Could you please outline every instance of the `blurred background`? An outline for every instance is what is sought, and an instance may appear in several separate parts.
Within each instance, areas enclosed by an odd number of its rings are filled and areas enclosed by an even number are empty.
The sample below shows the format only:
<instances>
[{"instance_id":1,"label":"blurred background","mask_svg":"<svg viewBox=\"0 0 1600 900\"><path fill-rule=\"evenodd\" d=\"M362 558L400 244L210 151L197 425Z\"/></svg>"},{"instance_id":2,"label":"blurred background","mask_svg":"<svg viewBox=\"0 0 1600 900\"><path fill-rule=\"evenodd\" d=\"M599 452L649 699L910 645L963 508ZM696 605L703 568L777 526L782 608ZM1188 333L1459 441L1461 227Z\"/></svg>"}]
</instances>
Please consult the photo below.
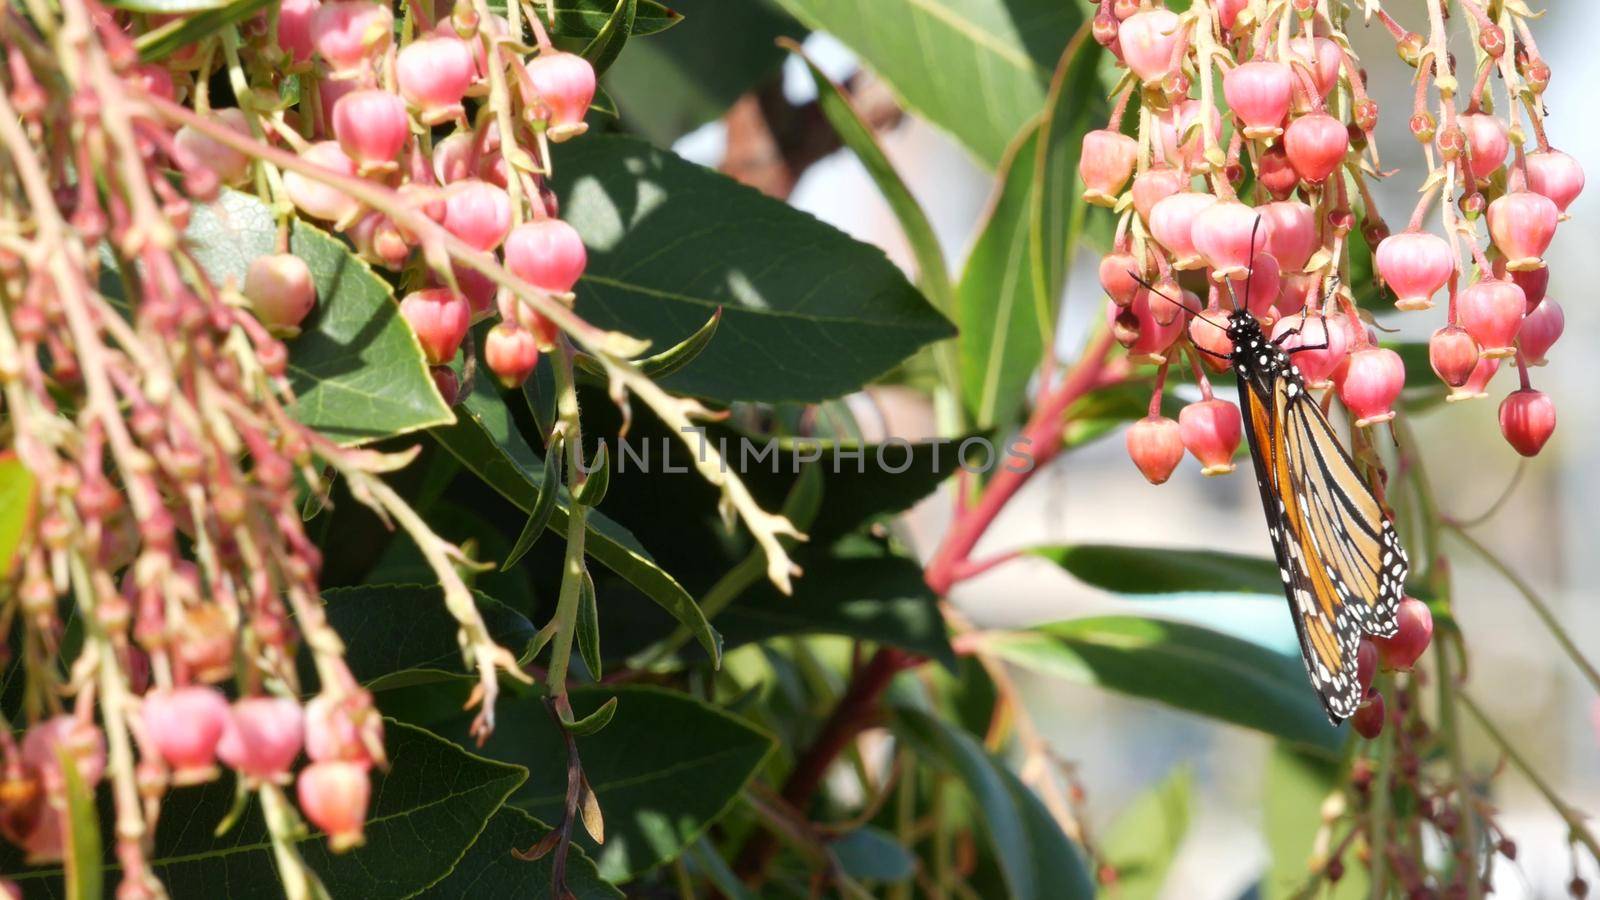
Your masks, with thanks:
<instances>
[{"instance_id":1,"label":"blurred background","mask_svg":"<svg viewBox=\"0 0 1600 900\"><path fill-rule=\"evenodd\" d=\"M1026 702L1059 756L1075 762L1088 794L1089 826L1102 828L1136 796L1182 767L1195 778L1195 815L1164 895L1233 900L1259 881L1269 864L1265 835L1274 798L1265 794L1272 746L1265 737L1148 703L1017 672ZM1600 191L1591 186L1560 230L1550 254L1551 290L1566 309L1566 335L1533 380L1556 400L1561 425L1542 455L1527 463L1511 498L1473 532L1549 601L1586 655L1600 657L1596 609L1600 548L1592 515L1600 506L1596 448L1600 406L1589 354L1600 331L1600 310L1591 295L1600 275ZM1115 436L1059 458L1013 502L977 554L1040 544L1084 542L1207 547L1270 555L1255 488L1245 462L1233 476L1204 480L1192 459L1162 488L1144 483ZM1458 614L1472 656L1469 691L1570 803L1584 810L1600 810L1600 709L1592 692L1514 588L1457 544L1452 544ZM1516 386L1514 372L1503 369L1485 400L1434 406L1411 421L1445 512L1461 520L1477 519L1518 475L1519 457L1498 436L1498 400ZM991 194L994 178L945 133L909 115L879 136L888 154L928 214L953 265L964 258ZM1549 0L1535 36L1554 74L1546 99L1551 143L1600 173L1600 118L1594 114L1595 85L1600 83L1600 6L1590 0ZM980 626L1001 628L1129 609L1129 602L1087 589L1044 560L1019 560L960 586L952 599ZM1500 823L1519 842L1516 862L1500 860L1494 881L1501 897L1564 896L1573 866L1562 821L1520 775L1507 771L1495 781ZM1421 153L1406 127L1413 72L1399 61L1386 31L1356 24L1350 33L1383 113L1378 146L1386 169L1399 169L1377 193L1383 215L1397 230L1408 217L1421 181ZM914 266L895 219L855 156L845 149L820 158L794 185L789 202L883 249L910 272ZM1176 599L1148 601L1160 615L1189 618L1294 652L1294 634L1283 603L1244 598L1200 603ZM1092 254L1084 250L1068 282L1058 352L1070 360L1103 307ZM927 436L932 412L905 391L877 396L890 429L905 437ZM708 166L724 164L730 120L716 120L674 140L677 152ZM926 557L950 518L945 494L923 503L905 522L906 538ZM852 77L859 67L849 50L825 34L812 33L803 41L808 54L837 81ZM1406 338L1423 341L1444 320L1440 309L1382 319ZM803 67L793 58L781 63L784 95L798 105L815 95ZM706 13L737 15L750 0L684 0L685 30ZM647 53L630 51L614 78L637 81L661 74ZM1474 768L1486 772L1500 762L1493 748L1466 723ZM705 64L737 65L757 49L727 46ZM650 109L629 109L625 90L618 95L624 115L649 124ZM1419 2L1394 11L1413 26L1423 16ZM1315 827L1314 813L1302 810L1308 847ZM854 82L857 93L873 90L869 75ZM1433 381L1432 373L1412 371L1410 382Z\"/></svg>"}]
</instances>

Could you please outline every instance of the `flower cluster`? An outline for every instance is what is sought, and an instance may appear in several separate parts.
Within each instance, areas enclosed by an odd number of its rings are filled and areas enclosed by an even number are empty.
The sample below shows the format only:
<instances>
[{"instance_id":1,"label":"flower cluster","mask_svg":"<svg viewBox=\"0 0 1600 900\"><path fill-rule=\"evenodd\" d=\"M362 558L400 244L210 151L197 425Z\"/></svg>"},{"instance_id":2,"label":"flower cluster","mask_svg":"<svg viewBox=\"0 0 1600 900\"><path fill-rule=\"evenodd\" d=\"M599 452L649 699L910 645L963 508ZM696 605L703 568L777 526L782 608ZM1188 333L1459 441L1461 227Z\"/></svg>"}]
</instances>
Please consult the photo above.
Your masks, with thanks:
<instances>
[{"instance_id":1,"label":"flower cluster","mask_svg":"<svg viewBox=\"0 0 1600 900\"><path fill-rule=\"evenodd\" d=\"M143 16L80 0L67 2L0 19L0 432L27 478L32 520L13 559L0 557L0 624L19 647L27 723L0 722L0 834L43 864L70 854L69 792L111 782L122 898L164 895L146 857L167 791L216 778L224 765L261 801L286 883L315 876L292 872L300 823L283 789L293 782L300 812L340 851L361 842L373 768L385 766L381 720L321 610L321 554L303 525L306 502L326 502L331 472L356 500L409 534L437 576L468 664L479 670L477 735L492 729L498 675L529 677L489 635L460 573L467 555L437 536L381 477L412 458L340 446L295 418L286 344L320 303L308 263L288 251L293 212L331 224L365 257L411 287L399 305L448 400L457 389L451 363L475 319L500 314L483 347L487 368L508 386L522 382L550 345L587 259L577 233L559 218L547 187L549 144L580 133L596 80L588 61L554 50L535 19L536 49L519 44L520 26L469 3L438 25L411 18L399 48L390 7L365 0L289 0L225 36L214 35L154 62L142 61L134 36ZM216 284L182 238L195 206L216 199L224 185L254 191L278 213L278 252L252 260L239 283ZM84 632L82 651L65 655L70 613ZM316 681L305 685L297 661L310 656ZM540 311L515 293L552 301ZM220 105L224 78L237 106Z\"/></svg>"},{"instance_id":2,"label":"flower cluster","mask_svg":"<svg viewBox=\"0 0 1600 900\"><path fill-rule=\"evenodd\" d=\"M1392 234L1372 203L1371 183L1383 174L1372 139L1380 114L1344 31L1359 4L1202 0L1180 14L1148 0L1102 0L1093 33L1127 69L1107 128L1086 135L1079 164L1087 200L1119 213L1114 247L1100 265L1112 329L1133 360L1167 367L1188 353L1205 398L1173 423L1156 408L1128 434L1129 453L1150 482L1164 482L1188 449L1212 476L1229 471L1240 436L1237 408L1211 397L1199 360L1224 370L1230 342L1220 325L1234 308L1248 309L1295 359L1308 384L1340 402L1360 430L1391 420L1407 374L1401 356L1377 343L1370 311L1357 308L1355 263L1367 258L1397 311L1425 311L1446 297L1445 321L1428 344L1432 367L1455 401L1481 397L1506 361L1515 361L1522 384L1499 408L1504 438L1524 456L1538 453L1556 427L1553 403L1530 385L1528 367L1541 365L1562 331L1562 308L1545 294L1549 279L1543 256L1585 180L1579 163L1549 145L1539 97L1550 81L1520 4L1491 4L1497 19L1477 0L1428 0L1426 35L1409 30L1382 9L1375 13L1417 75L1410 128L1423 150L1429 173L1414 213L1404 228ZM1461 92L1447 45L1454 16L1476 42L1471 87ZM1435 206L1443 237L1424 227ZM1488 87L1496 74L1506 93L1497 99Z\"/></svg>"}]
</instances>

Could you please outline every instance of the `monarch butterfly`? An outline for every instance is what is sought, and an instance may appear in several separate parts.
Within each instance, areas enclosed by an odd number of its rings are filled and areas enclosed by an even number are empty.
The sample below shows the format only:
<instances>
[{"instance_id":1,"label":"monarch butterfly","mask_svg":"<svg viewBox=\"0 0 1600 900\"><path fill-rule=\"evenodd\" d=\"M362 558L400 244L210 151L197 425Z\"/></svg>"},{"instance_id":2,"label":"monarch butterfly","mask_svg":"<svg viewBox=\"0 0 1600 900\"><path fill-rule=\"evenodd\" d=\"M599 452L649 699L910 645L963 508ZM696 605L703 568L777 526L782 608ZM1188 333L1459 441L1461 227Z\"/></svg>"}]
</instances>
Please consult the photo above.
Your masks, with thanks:
<instances>
[{"instance_id":1,"label":"monarch butterfly","mask_svg":"<svg viewBox=\"0 0 1600 900\"><path fill-rule=\"evenodd\" d=\"M1296 349L1321 349L1324 345L1282 350L1281 343L1298 331L1267 339L1258 320L1235 300L1224 329L1233 346L1227 357L1237 374L1244 423L1270 536L1308 676L1330 721L1336 726L1354 713L1363 699L1356 669L1359 644L1364 634L1391 638L1398 630L1397 614L1410 564L1395 531L1372 490L1358 475L1355 465L1289 355ZM1147 290L1181 306L1189 307L1145 284Z\"/></svg>"},{"instance_id":2,"label":"monarch butterfly","mask_svg":"<svg viewBox=\"0 0 1600 900\"><path fill-rule=\"evenodd\" d=\"M1291 610L1308 675L1331 722L1335 725L1354 714L1362 699L1356 671L1357 649L1364 633L1389 638L1398 631L1397 613L1409 562L1392 525L1369 486L1358 476L1355 465L1280 342L1265 338L1260 323L1245 309L1236 309L1229 315L1226 332L1234 347L1229 356L1237 374L1244 424L1280 575Z\"/></svg>"}]
</instances>

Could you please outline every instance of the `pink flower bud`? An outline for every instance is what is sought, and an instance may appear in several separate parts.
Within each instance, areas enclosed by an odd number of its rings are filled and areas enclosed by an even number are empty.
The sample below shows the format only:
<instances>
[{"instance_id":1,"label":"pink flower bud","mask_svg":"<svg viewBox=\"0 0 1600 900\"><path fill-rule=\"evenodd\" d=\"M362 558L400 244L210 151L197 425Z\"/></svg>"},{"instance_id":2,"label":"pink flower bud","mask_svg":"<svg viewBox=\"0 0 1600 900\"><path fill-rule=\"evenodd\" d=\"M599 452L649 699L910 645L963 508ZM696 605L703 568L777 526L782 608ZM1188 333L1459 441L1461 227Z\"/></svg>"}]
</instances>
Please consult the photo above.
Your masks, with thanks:
<instances>
[{"instance_id":1,"label":"pink flower bud","mask_svg":"<svg viewBox=\"0 0 1600 900\"><path fill-rule=\"evenodd\" d=\"M484 349L485 362L498 381L507 388L515 388L525 381L537 365L539 352L537 339L531 331L512 322L503 321L491 328L485 338Z\"/></svg>"},{"instance_id":2,"label":"pink flower bud","mask_svg":"<svg viewBox=\"0 0 1600 900\"><path fill-rule=\"evenodd\" d=\"M297 794L302 812L313 825L327 833L330 847L334 852L342 852L364 843L363 828L371 791L368 762L323 761L312 763L302 770L297 780Z\"/></svg>"},{"instance_id":3,"label":"pink flower bud","mask_svg":"<svg viewBox=\"0 0 1600 900\"><path fill-rule=\"evenodd\" d=\"M1392 350L1369 346L1350 353L1338 385L1340 398L1355 418L1356 427L1367 427L1394 419L1395 414L1391 408L1404 386L1405 372L1401 357Z\"/></svg>"},{"instance_id":4,"label":"pink flower bud","mask_svg":"<svg viewBox=\"0 0 1600 900\"><path fill-rule=\"evenodd\" d=\"M499 246L511 229L512 215L510 199L505 190L481 180L469 179L450 185L446 190L445 213L441 224L450 232L475 249L489 252Z\"/></svg>"},{"instance_id":5,"label":"pink flower bud","mask_svg":"<svg viewBox=\"0 0 1600 900\"><path fill-rule=\"evenodd\" d=\"M1510 149L1509 135L1505 123L1493 115L1481 114L1461 115L1459 122L1465 134L1470 157L1468 165L1470 173L1478 180L1484 180L1504 164Z\"/></svg>"},{"instance_id":6,"label":"pink flower bud","mask_svg":"<svg viewBox=\"0 0 1600 900\"><path fill-rule=\"evenodd\" d=\"M362 217L350 228L348 233L360 256L369 262L398 271L410 257L411 246L398 226L387 216L373 211Z\"/></svg>"},{"instance_id":7,"label":"pink flower bud","mask_svg":"<svg viewBox=\"0 0 1600 900\"><path fill-rule=\"evenodd\" d=\"M1480 358L1467 381L1461 387L1453 389L1447 398L1447 402L1458 402L1488 397L1487 387L1502 366L1502 358Z\"/></svg>"},{"instance_id":8,"label":"pink flower bud","mask_svg":"<svg viewBox=\"0 0 1600 900\"><path fill-rule=\"evenodd\" d=\"M1429 341L1430 364L1437 376L1449 387L1458 388L1464 386L1477 368L1481 356L1479 345L1467 331L1458 325L1447 325L1435 331Z\"/></svg>"},{"instance_id":9,"label":"pink flower bud","mask_svg":"<svg viewBox=\"0 0 1600 900\"><path fill-rule=\"evenodd\" d=\"M284 186L289 198L301 212L311 217L337 223L354 215L359 209L359 203L339 189L292 170L285 170L284 175ZM322 167L337 175L356 176L356 165L334 140L312 144L300 156L305 162Z\"/></svg>"},{"instance_id":10,"label":"pink flower bud","mask_svg":"<svg viewBox=\"0 0 1600 900\"><path fill-rule=\"evenodd\" d=\"M1523 318L1518 337L1518 344L1528 365L1543 366L1547 363L1546 355L1562 334L1564 329L1564 313L1559 303L1552 299L1547 299Z\"/></svg>"},{"instance_id":11,"label":"pink flower bud","mask_svg":"<svg viewBox=\"0 0 1600 900\"><path fill-rule=\"evenodd\" d=\"M552 141L559 142L586 132L587 124L583 121L596 90L596 76L590 63L581 56L564 52L543 52L526 64L528 81L547 122L547 133Z\"/></svg>"},{"instance_id":12,"label":"pink flower bud","mask_svg":"<svg viewBox=\"0 0 1600 900\"><path fill-rule=\"evenodd\" d=\"M1161 200L1185 190L1188 184L1188 178L1181 172L1168 166L1155 166L1138 175L1134 180L1132 191L1135 208L1143 221L1148 222L1152 209Z\"/></svg>"},{"instance_id":13,"label":"pink flower bud","mask_svg":"<svg viewBox=\"0 0 1600 900\"><path fill-rule=\"evenodd\" d=\"M434 125L463 116L462 99L476 77L476 67L471 50L465 41L453 36L434 36L421 38L404 47L396 58L395 71L399 88L407 103L419 110L421 122L428 125Z\"/></svg>"},{"instance_id":14,"label":"pink flower bud","mask_svg":"<svg viewBox=\"0 0 1600 900\"><path fill-rule=\"evenodd\" d=\"M452 268L457 285L469 304L474 320L480 317L493 306L499 287L492 279L475 270L457 265Z\"/></svg>"},{"instance_id":15,"label":"pink flower bud","mask_svg":"<svg viewBox=\"0 0 1600 900\"><path fill-rule=\"evenodd\" d=\"M279 8L277 23L277 42L279 47L287 53L291 63L301 65L310 61L314 52L313 25L316 13L322 6L321 0L283 0Z\"/></svg>"},{"instance_id":16,"label":"pink flower bud","mask_svg":"<svg viewBox=\"0 0 1600 900\"><path fill-rule=\"evenodd\" d=\"M1546 393L1528 388L1522 388L1508 395L1499 408L1499 420L1503 436L1518 453L1526 457L1536 456L1552 435L1556 427L1556 411L1553 403Z\"/></svg>"},{"instance_id":17,"label":"pink flower bud","mask_svg":"<svg viewBox=\"0 0 1600 900\"><path fill-rule=\"evenodd\" d=\"M180 149L194 160L214 173L222 183L232 185L240 184L250 173L252 160L250 156L223 144L188 126L182 126L176 133L174 139ZM250 136L251 132L244 112L236 108L213 109L211 117L214 122L242 135Z\"/></svg>"},{"instance_id":18,"label":"pink flower bud","mask_svg":"<svg viewBox=\"0 0 1600 900\"><path fill-rule=\"evenodd\" d=\"M229 716L228 704L219 691L202 685L152 691L143 696L142 719L147 735L173 771L173 782L178 785L199 784L213 779L217 773L215 765L216 748Z\"/></svg>"},{"instance_id":19,"label":"pink flower bud","mask_svg":"<svg viewBox=\"0 0 1600 900\"><path fill-rule=\"evenodd\" d=\"M1215 10L1219 23L1225 31L1231 31L1238 21L1238 16L1249 6L1249 0L1216 0Z\"/></svg>"},{"instance_id":20,"label":"pink flower bud","mask_svg":"<svg viewBox=\"0 0 1600 900\"><path fill-rule=\"evenodd\" d=\"M47 795L54 797L64 797L66 785L58 754L63 752L73 760L79 778L91 789L99 783L104 772L106 756L105 738L98 728L67 713L38 722L28 728L21 745L21 757L36 773Z\"/></svg>"},{"instance_id":21,"label":"pink flower bud","mask_svg":"<svg viewBox=\"0 0 1600 900\"><path fill-rule=\"evenodd\" d=\"M1350 719L1352 729L1363 738L1373 740L1381 735L1386 718L1385 703L1382 694L1369 688L1362 702Z\"/></svg>"},{"instance_id":22,"label":"pink flower bud","mask_svg":"<svg viewBox=\"0 0 1600 900\"><path fill-rule=\"evenodd\" d=\"M1482 357L1501 358L1514 355L1516 337L1526 310L1525 298L1520 288L1511 282L1497 279L1484 279L1460 292L1457 299L1457 312L1460 323L1480 346Z\"/></svg>"},{"instance_id":23,"label":"pink flower bud","mask_svg":"<svg viewBox=\"0 0 1600 900\"><path fill-rule=\"evenodd\" d=\"M1546 297L1550 280L1550 271L1548 267L1518 271L1506 271L1503 261L1496 268L1496 277L1507 278L1523 290L1527 305L1527 312L1530 313L1538 307Z\"/></svg>"},{"instance_id":24,"label":"pink flower bud","mask_svg":"<svg viewBox=\"0 0 1600 900\"><path fill-rule=\"evenodd\" d=\"M1357 659L1357 683L1363 695L1371 687L1378 668L1379 654L1376 646L1370 638L1364 636L1358 644Z\"/></svg>"},{"instance_id":25,"label":"pink flower bud","mask_svg":"<svg viewBox=\"0 0 1600 900\"><path fill-rule=\"evenodd\" d=\"M333 112L333 129L343 153L357 163L361 174L393 171L397 167L395 161L410 136L410 126L404 103L399 97L381 89L369 88L351 92L338 99Z\"/></svg>"},{"instance_id":26,"label":"pink flower bud","mask_svg":"<svg viewBox=\"0 0 1600 900\"><path fill-rule=\"evenodd\" d=\"M299 257L285 253L258 257L251 262L247 270L242 292L249 301L256 316L271 329L296 329L315 306L316 290L308 265Z\"/></svg>"},{"instance_id":27,"label":"pink flower bud","mask_svg":"<svg viewBox=\"0 0 1600 900\"><path fill-rule=\"evenodd\" d=\"M1127 306L1132 300L1134 295L1140 288L1139 276L1144 267L1135 257L1127 253L1111 253L1103 258L1099 267L1099 276L1102 287L1111 300L1119 306Z\"/></svg>"},{"instance_id":28,"label":"pink flower bud","mask_svg":"<svg viewBox=\"0 0 1600 900\"><path fill-rule=\"evenodd\" d=\"M1309 205L1298 201L1279 201L1259 206L1257 210L1271 228L1263 228L1263 234L1267 239L1265 250L1276 258L1284 272L1302 271L1317 248L1318 240L1315 214Z\"/></svg>"},{"instance_id":29,"label":"pink flower bud","mask_svg":"<svg viewBox=\"0 0 1600 900\"><path fill-rule=\"evenodd\" d=\"M1564 214L1581 193L1585 184L1584 172L1577 160L1562 151L1548 150L1530 154L1525 157L1527 183L1530 190L1547 197L1555 203L1559 211Z\"/></svg>"},{"instance_id":30,"label":"pink flower bud","mask_svg":"<svg viewBox=\"0 0 1600 900\"><path fill-rule=\"evenodd\" d=\"M312 15L311 30L314 46L337 79L352 78L362 75L368 70L370 60L382 54L390 45L393 35L393 17L388 5L364 0L336 0L325 4Z\"/></svg>"},{"instance_id":31,"label":"pink flower bud","mask_svg":"<svg viewBox=\"0 0 1600 900\"><path fill-rule=\"evenodd\" d=\"M446 185L474 177L481 166L476 151L474 133L466 131L458 131L434 143L431 161L434 173L439 184Z\"/></svg>"},{"instance_id":32,"label":"pink flower bud","mask_svg":"<svg viewBox=\"0 0 1600 900\"><path fill-rule=\"evenodd\" d=\"M1319 37L1312 39L1297 37L1290 41L1290 62L1302 72L1297 77L1303 87L1305 75L1309 75L1321 97L1326 97L1338 83L1342 58L1342 54L1337 44L1328 38Z\"/></svg>"},{"instance_id":33,"label":"pink flower bud","mask_svg":"<svg viewBox=\"0 0 1600 900\"><path fill-rule=\"evenodd\" d=\"M1177 55L1179 44L1182 39L1179 16L1165 9L1154 9L1134 14L1123 20L1118 29L1118 39L1124 62L1146 84L1159 82L1177 69L1179 62Z\"/></svg>"},{"instance_id":34,"label":"pink flower bud","mask_svg":"<svg viewBox=\"0 0 1600 900\"><path fill-rule=\"evenodd\" d=\"M1086 187L1084 198L1091 203L1108 207L1115 206L1119 195L1133 173L1138 147L1137 140L1116 131L1101 129L1088 132L1084 137L1079 165L1079 173Z\"/></svg>"},{"instance_id":35,"label":"pink flower bud","mask_svg":"<svg viewBox=\"0 0 1600 900\"><path fill-rule=\"evenodd\" d=\"M1271 240L1271 222L1255 210L1236 200L1227 200L1209 204L1194 216L1191 233L1191 243L1204 262L1212 269L1212 279L1219 282L1244 272L1250 267L1253 253L1264 252Z\"/></svg>"},{"instance_id":36,"label":"pink flower bud","mask_svg":"<svg viewBox=\"0 0 1600 900\"><path fill-rule=\"evenodd\" d=\"M1306 308L1319 290L1322 278L1321 273L1309 273L1292 270L1281 274L1280 283L1280 295L1274 307L1279 318L1295 315Z\"/></svg>"},{"instance_id":37,"label":"pink flower bud","mask_svg":"<svg viewBox=\"0 0 1600 900\"><path fill-rule=\"evenodd\" d=\"M1519 191L1502 196L1489 205L1488 214L1489 228L1494 244L1506 258L1506 269L1518 271L1544 267L1543 255L1553 239L1560 213L1555 202L1546 196L1530 191Z\"/></svg>"},{"instance_id":38,"label":"pink flower bud","mask_svg":"<svg viewBox=\"0 0 1600 900\"><path fill-rule=\"evenodd\" d=\"M1187 191L1175 194L1160 201L1151 209L1149 220L1150 231L1157 241L1171 253L1173 267L1180 270L1200 268L1205 264L1193 243L1193 226L1199 214L1218 202L1213 195Z\"/></svg>"},{"instance_id":39,"label":"pink flower bud","mask_svg":"<svg viewBox=\"0 0 1600 900\"><path fill-rule=\"evenodd\" d=\"M1128 454L1145 478L1153 485L1159 485L1167 481L1183 457L1184 447L1178 422L1162 416L1147 416L1131 425L1126 434L1126 445Z\"/></svg>"},{"instance_id":40,"label":"pink flower bud","mask_svg":"<svg viewBox=\"0 0 1600 900\"><path fill-rule=\"evenodd\" d=\"M435 365L445 364L453 359L470 326L471 310L465 298L447 288L431 288L413 292L405 297L400 306L402 314L415 333L428 362Z\"/></svg>"},{"instance_id":41,"label":"pink flower bud","mask_svg":"<svg viewBox=\"0 0 1600 900\"><path fill-rule=\"evenodd\" d=\"M1263 318L1280 298L1282 285L1281 271L1276 259L1266 252L1258 252L1247 269L1230 276L1229 287L1238 303L1259 318Z\"/></svg>"},{"instance_id":42,"label":"pink flower bud","mask_svg":"<svg viewBox=\"0 0 1600 900\"><path fill-rule=\"evenodd\" d=\"M1410 671L1417 661L1428 648L1433 631L1433 621L1430 608L1424 602L1412 597L1405 597L1399 605L1397 613L1398 631L1394 636L1388 638L1374 637L1373 641L1377 646L1382 667L1389 670Z\"/></svg>"},{"instance_id":43,"label":"pink flower bud","mask_svg":"<svg viewBox=\"0 0 1600 900\"><path fill-rule=\"evenodd\" d=\"M1249 139L1260 139L1276 137L1282 133L1283 122L1288 114L1292 97L1294 75L1289 65L1279 62L1255 61L1243 64L1227 72L1223 79L1224 96L1230 108L1244 125L1243 133Z\"/></svg>"},{"instance_id":44,"label":"pink flower bud","mask_svg":"<svg viewBox=\"0 0 1600 900\"><path fill-rule=\"evenodd\" d=\"M1175 104L1170 110L1160 115L1158 122L1163 157L1169 164L1197 171L1207 170L1211 166L1204 156L1206 148L1205 134L1209 133L1220 147L1223 143L1220 113L1213 107L1209 122L1197 127L1204 106L1199 100L1189 99Z\"/></svg>"},{"instance_id":45,"label":"pink flower bud","mask_svg":"<svg viewBox=\"0 0 1600 900\"><path fill-rule=\"evenodd\" d=\"M279 697L252 697L238 700L233 705L222 735L216 747L218 757L241 775L258 783L287 784L289 769L300 751L304 734L303 713L299 703L292 699Z\"/></svg>"},{"instance_id":46,"label":"pink flower bud","mask_svg":"<svg viewBox=\"0 0 1600 900\"><path fill-rule=\"evenodd\" d=\"M130 71L128 77L134 81L140 89L149 94L170 101L176 98L175 86L170 71L163 66L151 63L144 63L136 66Z\"/></svg>"},{"instance_id":47,"label":"pink flower bud","mask_svg":"<svg viewBox=\"0 0 1600 900\"><path fill-rule=\"evenodd\" d=\"M1267 188L1274 199L1281 201L1289 199L1300 183L1299 175L1294 169L1280 141L1261 153L1256 166L1257 181Z\"/></svg>"},{"instance_id":48,"label":"pink flower bud","mask_svg":"<svg viewBox=\"0 0 1600 900\"><path fill-rule=\"evenodd\" d=\"M1232 365L1228 358L1233 350L1233 344L1226 331L1228 313L1219 306L1213 305L1203 310L1201 315L1194 316L1188 324L1189 338L1195 347L1203 351L1201 358L1214 371L1224 371Z\"/></svg>"},{"instance_id":49,"label":"pink flower bud","mask_svg":"<svg viewBox=\"0 0 1600 900\"><path fill-rule=\"evenodd\" d=\"M305 752L312 761L350 761L365 764L373 762L373 753L382 749L381 721L368 695L361 693L338 695L323 692L306 703L304 713Z\"/></svg>"},{"instance_id":50,"label":"pink flower bud","mask_svg":"<svg viewBox=\"0 0 1600 900\"><path fill-rule=\"evenodd\" d=\"M506 239L505 260L507 268L532 286L549 293L560 294L569 293L585 271L587 260L586 250L576 229L560 219L548 218L519 225Z\"/></svg>"},{"instance_id":51,"label":"pink flower bud","mask_svg":"<svg viewBox=\"0 0 1600 900\"><path fill-rule=\"evenodd\" d=\"M1321 389L1328 386L1333 373L1346 360L1350 340L1346 318L1341 315L1327 317L1302 313L1280 319L1271 330L1271 337L1285 353L1290 353L1291 362L1300 370L1302 377L1309 387ZM1312 346L1319 349L1300 349Z\"/></svg>"},{"instance_id":52,"label":"pink flower bud","mask_svg":"<svg viewBox=\"0 0 1600 900\"><path fill-rule=\"evenodd\" d=\"M1242 438L1242 420L1237 406L1225 400L1209 399L1187 405L1179 413L1179 425L1182 444L1202 463L1204 476L1215 476L1231 473L1236 468L1232 460Z\"/></svg>"},{"instance_id":53,"label":"pink flower bud","mask_svg":"<svg viewBox=\"0 0 1600 900\"><path fill-rule=\"evenodd\" d=\"M1284 145L1291 165L1302 180L1315 184L1323 182L1342 165L1349 147L1348 132L1345 125L1326 113L1316 112L1296 118L1288 127L1284 136Z\"/></svg>"},{"instance_id":54,"label":"pink flower bud","mask_svg":"<svg viewBox=\"0 0 1600 900\"><path fill-rule=\"evenodd\" d=\"M1378 274L1397 298L1396 307L1402 310L1415 310L1431 308L1433 295L1445 285L1455 270L1456 257L1448 242L1432 234L1410 231L1392 235L1380 242L1375 254L1375 264Z\"/></svg>"}]
</instances>

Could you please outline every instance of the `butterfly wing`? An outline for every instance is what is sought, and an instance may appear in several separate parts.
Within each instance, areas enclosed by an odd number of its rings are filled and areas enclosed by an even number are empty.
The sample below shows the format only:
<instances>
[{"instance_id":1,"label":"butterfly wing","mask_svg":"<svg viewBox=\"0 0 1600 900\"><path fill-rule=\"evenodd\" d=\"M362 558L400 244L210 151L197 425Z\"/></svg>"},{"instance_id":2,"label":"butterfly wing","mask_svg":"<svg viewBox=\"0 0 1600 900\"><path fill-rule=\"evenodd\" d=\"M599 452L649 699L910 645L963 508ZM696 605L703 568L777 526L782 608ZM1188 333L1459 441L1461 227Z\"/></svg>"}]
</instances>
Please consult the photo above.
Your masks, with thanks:
<instances>
[{"instance_id":1,"label":"butterfly wing","mask_svg":"<svg viewBox=\"0 0 1600 900\"><path fill-rule=\"evenodd\" d=\"M1286 358L1279 357L1241 379L1245 424L1271 538L1298 635L1308 675L1331 721L1337 724L1354 713L1361 699L1356 673L1357 650L1362 633L1392 635L1396 627L1394 615L1404 583L1406 560L1392 529L1316 402L1308 395Z\"/></svg>"}]
</instances>

